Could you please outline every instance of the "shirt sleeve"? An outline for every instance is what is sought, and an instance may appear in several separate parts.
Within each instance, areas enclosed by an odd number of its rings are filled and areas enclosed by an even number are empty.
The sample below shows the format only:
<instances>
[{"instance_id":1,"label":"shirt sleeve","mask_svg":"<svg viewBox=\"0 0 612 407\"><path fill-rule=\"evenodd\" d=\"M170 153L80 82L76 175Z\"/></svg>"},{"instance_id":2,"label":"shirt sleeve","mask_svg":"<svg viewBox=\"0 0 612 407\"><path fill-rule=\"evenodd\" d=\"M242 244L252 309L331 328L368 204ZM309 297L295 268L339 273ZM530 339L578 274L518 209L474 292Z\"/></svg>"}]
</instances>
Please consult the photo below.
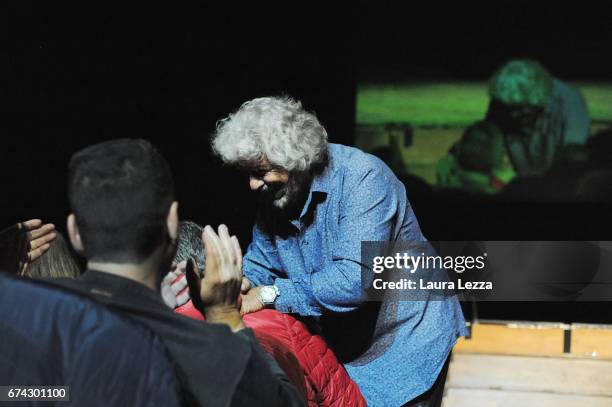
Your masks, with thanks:
<instances>
[{"instance_id":1,"label":"shirt sleeve","mask_svg":"<svg viewBox=\"0 0 612 407\"><path fill-rule=\"evenodd\" d=\"M565 120L564 127L564 144L585 144L590 131L590 118L585 100L584 98L578 89L569 86L567 90L567 95L564 102L564 116Z\"/></svg>"},{"instance_id":2,"label":"shirt sleeve","mask_svg":"<svg viewBox=\"0 0 612 407\"><path fill-rule=\"evenodd\" d=\"M243 271L244 275L254 286L267 285L272 285L277 277L281 274L280 269L280 262L278 258L278 252L272 243L256 225L253 229L253 234L252 241L247 250L247 252L243 259Z\"/></svg>"},{"instance_id":3,"label":"shirt sleeve","mask_svg":"<svg viewBox=\"0 0 612 407\"><path fill-rule=\"evenodd\" d=\"M281 312L292 312L307 316L318 316L327 311L336 312L348 312L356 309L363 300L361 282L361 241L389 241L400 228L409 227L401 234L408 239L419 240L423 239L420 229L407 200L404 187L389 170L373 168L355 177L351 182L345 182L343 195L340 202L338 225L333 237L331 260L323 263L314 269L309 282L295 281L279 277L275 283L280 292L274 307Z\"/></svg>"}]
</instances>

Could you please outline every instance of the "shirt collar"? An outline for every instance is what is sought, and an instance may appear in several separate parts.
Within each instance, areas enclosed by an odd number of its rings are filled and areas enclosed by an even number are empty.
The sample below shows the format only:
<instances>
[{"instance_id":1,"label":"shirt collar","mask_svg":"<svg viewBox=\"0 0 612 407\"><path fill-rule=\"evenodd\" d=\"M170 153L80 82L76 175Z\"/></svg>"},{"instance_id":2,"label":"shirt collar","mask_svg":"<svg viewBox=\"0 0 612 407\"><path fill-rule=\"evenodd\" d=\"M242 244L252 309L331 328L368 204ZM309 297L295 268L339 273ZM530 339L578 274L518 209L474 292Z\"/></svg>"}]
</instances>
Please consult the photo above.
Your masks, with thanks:
<instances>
[{"instance_id":1,"label":"shirt collar","mask_svg":"<svg viewBox=\"0 0 612 407\"><path fill-rule=\"evenodd\" d=\"M140 300L150 302L154 302L159 304L163 304L160 293L155 291L144 285L133 280L120 276L94 270L88 270L78 278L84 282L96 291L91 293L101 295L104 297L113 298L119 301L126 299L129 302Z\"/></svg>"},{"instance_id":2,"label":"shirt collar","mask_svg":"<svg viewBox=\"0 0 612 407\"><path fill-rule=\"evenodd\" d=\"M314 192L319 192L328 193L329 189L329 181L330 176L329 165L327 165L323 171L319 174L314 177L310 189L310 195Z\"/></svg>"},{"instance_id":3,"label":"shirt collar","mask_svg":"<svg viewBox=\"0 0 612 407\"><path fill-rule=\"evenodd\" d=\"M308 197L300 214L300 219L305 215L312 202L314 193L320 193L329 194L329 189L330 179L332 175L331 166L329 162L322 171L314 177L311 183L309 192Z\"/></svg>"}]
</instances>

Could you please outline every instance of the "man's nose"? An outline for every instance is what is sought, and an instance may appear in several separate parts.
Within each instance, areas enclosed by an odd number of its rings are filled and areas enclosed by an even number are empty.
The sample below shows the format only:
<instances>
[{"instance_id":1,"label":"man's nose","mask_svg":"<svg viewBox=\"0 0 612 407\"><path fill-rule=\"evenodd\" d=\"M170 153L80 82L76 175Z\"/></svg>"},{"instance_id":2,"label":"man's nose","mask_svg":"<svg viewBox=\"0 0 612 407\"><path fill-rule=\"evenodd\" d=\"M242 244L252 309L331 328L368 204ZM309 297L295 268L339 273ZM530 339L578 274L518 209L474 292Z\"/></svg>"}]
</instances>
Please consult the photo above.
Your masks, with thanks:
<instances>
[{"instance_id":1,"label":"man's nose","mask_svg":"<svg viewBox=\"0 0 612 407\"><path fill-rule=\"evenodd\" d=\"M249 183L251 190L256 191L260 189L263 186L264 182L263 180L255 178L256 177L250 177L249 182Z\"/></svg>"}]
</instances>

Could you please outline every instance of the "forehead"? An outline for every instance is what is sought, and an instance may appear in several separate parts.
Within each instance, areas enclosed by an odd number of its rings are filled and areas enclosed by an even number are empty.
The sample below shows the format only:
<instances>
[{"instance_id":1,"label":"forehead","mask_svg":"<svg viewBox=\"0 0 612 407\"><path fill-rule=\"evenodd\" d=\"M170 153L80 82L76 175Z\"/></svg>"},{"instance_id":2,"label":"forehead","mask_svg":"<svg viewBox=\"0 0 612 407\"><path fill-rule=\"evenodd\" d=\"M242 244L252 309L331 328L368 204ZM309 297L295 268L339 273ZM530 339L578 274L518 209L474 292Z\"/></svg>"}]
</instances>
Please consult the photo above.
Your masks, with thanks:
<instances>
[{"instance_id":1,"label":"forehead","mask_svg":"<svg viewBox=\"0 0 612 407\"><path fill-rule=\"evenodd\" d=\"M246 162L241 165L242 168L250 172L255 172L268 171L279 168L274 166L264 157L263 158Z\"/></svg>"}]
</instances>

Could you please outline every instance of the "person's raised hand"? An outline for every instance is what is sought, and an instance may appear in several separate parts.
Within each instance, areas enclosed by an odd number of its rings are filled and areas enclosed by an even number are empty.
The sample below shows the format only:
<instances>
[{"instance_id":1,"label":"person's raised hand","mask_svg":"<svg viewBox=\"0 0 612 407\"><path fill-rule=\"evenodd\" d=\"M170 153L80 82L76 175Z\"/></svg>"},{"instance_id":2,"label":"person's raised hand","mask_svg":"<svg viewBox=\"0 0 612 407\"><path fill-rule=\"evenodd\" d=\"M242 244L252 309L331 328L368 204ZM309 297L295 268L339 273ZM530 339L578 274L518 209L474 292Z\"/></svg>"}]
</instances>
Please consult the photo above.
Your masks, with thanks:
<instances>
[{"instance_id":1,"label":"person's raised hand","mask_svg":"<svg viewBox=\"0 0 612 407\"><path fill-rule=\"evenodd\" d=\"M25 259L22 260L20 267L21 274L25 273L28 265L42 256L50 247L50 243L56 238L55 227L53 224L45 224L39 219L32 219L19 223L19 227L25 230L28 242L28 250Z\"/></svg>"},{"instance_id":2,"label":"person's raised hand","mask_svg":"<svg viewBox=\"0 0 612 407\"><path fill-rule=\"evenodd\" d=\"M172 269L163 279L161 283L161 292L162 298L166 304L173 309L181 306L188 302L190 298L188 283L186 276L187 261L183 261L176 265L173 265Z\"/></svg>"},{"instance_id":3,"label":"person's raised hand","mask_svg":"<svg viewBox=\"0 0 612 407\"><path fill-rule=\"evenodd\" d=\"M237 238L229 235L229 231L225 225L219 225L218 234L210 226L206 226L202 236L207 255L204 277L200 281L200 293L201 305L204 311L207 321L227 324L235 331L244 327L237 303L241 291L243 278L242 273L242 253Z\"/></svg>"}]
</instances>

